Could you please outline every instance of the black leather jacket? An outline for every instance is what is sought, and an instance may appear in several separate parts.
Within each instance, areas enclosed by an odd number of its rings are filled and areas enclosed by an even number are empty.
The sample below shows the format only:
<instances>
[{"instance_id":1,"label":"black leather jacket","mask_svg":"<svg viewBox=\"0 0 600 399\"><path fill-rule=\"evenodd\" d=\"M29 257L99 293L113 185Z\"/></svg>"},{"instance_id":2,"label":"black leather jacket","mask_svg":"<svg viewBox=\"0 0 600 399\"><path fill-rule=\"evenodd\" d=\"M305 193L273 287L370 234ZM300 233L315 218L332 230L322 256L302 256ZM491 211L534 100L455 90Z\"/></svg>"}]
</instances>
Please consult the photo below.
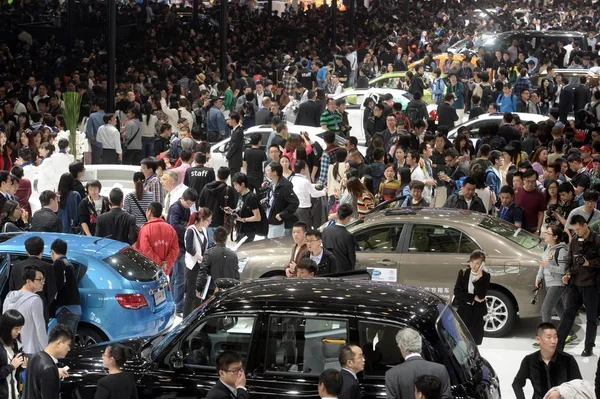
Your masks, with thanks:
<instances>
[{"instance_id":1,"label":"black leather jacket","mask_svg":"<svg viewBox=\"0 0 600 399\"><path fill-rule=\"evenodd\" d=\"M42 351L32 356L28 364L25 393L25 399L60 399L60 381L58 372L58 368L52 357L44 351Z\"/></svg>"}]
</instances>

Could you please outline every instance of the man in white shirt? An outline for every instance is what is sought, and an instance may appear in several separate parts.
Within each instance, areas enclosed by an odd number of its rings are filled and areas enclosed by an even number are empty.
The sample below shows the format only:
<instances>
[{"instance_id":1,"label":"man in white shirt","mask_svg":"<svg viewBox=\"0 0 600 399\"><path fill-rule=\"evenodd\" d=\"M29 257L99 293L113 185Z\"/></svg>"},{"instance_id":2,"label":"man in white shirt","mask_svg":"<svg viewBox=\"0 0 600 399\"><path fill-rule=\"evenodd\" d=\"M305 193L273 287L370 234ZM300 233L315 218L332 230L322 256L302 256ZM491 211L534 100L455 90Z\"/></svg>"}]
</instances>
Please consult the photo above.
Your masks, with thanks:
<instances>
[{"instance_id":1,"label":"man in white shirt","mask_svg":"<svg viewBox=\"0 0 600 399\"><path fill-rule=\"evenodd\" d=\"M325 196L327 193L327 189L320 190L316 190L311 182L306 177L307 166L305 161L301 160L296 160L294 167L294 173L289 179L293 186L293 190L298 198L299 200L299 205L295 213L299 220L300 221L305 223L309 230L312 228L311 218L312 198L317 198Z\"/></svg>"},{"instance_id":2,"label":"man in white shirt","mask_svg":"<svg viewBox=\"0 0 600 399\"><path fill-rule=\"evenodd\" d=\"M427 179L423 170L420 166L420 154L418 150L410 150L406 155L406 163L409 167L411 171L411 181L420 181L424 183L425 187L422 194L426 202L431 203L432 191L431 185L425 184Z\"/></svg>"},{"instance_id":3,"label":"man in white shirt","mask_svg":"<svg viewBox=\"0 0 600 399\"><path fill-rule=\"evenodd\" d=\"M342 389L342 376L340 372L334 369L327 369L320 374L319 379L318 387L318 391L320 398L325 399L337 399Z\"/></svg>"},{"instance_id":4,"label":"man in white shirt","mask_svg":"<svg viewBox=\"0 0 600 399\"><path fill-rule=\"evenodd\" d=\"M102 155L101 159L103 164L118 164L122 159L121 135L115 126L117 122L116 118L114 114L109 113L103 116L104 125L100 126L97 131L96 137L96 141L101 144L102 150Z\"/></svg>"},{"instance_id":5,"label":"man in white shirt","mask_svg":"<svg viewBox=\"0 0 600 399\"><path fill-rule=\"evenodd\" d=\"M182 183L179 183L179 173L174 170L168 170L163 173L164 174L160 177L163 189L167 192L163 206L163 211L162 215L166 218L168 214L168 210L172 204L179 200L187 188L189 188Z\"/></svg>"}]
</instances>

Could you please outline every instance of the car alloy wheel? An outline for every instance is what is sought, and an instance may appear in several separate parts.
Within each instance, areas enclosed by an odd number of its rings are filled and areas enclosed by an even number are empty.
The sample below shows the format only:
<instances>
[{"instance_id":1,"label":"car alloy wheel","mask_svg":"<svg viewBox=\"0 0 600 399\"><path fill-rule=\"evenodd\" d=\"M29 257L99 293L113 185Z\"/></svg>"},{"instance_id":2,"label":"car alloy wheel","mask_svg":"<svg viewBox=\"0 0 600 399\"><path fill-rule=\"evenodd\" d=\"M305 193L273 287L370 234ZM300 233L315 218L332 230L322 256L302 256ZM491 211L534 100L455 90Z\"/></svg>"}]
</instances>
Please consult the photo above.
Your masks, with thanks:
<instances>
[{"instance_id":1,"label":"car alloy wheel","mask_svg":"<svg viewBox=\"0 0 600 399\"><path fill-rule=\"evenodd\" d=\"M489 290L486 297L487 313L483 320L485 320L484 329L486 336L493 337L500 337L506 335L511 330L516 318L515 306L508 296L502 292L493 290Z\"/></svg>"},{"instance_id":2,"label":"car alloy wheel","mask_svg":"<svg viewBox=\"0 0 600 399\"><path fill-rule=\"evenodd\" d=\"M106 341L107 339L103 337L97 332L87 327L83 326L78 328L76 333L74 339L73 338L75 348L84 348L102 342Z\"/></svg>"}]
</instances>

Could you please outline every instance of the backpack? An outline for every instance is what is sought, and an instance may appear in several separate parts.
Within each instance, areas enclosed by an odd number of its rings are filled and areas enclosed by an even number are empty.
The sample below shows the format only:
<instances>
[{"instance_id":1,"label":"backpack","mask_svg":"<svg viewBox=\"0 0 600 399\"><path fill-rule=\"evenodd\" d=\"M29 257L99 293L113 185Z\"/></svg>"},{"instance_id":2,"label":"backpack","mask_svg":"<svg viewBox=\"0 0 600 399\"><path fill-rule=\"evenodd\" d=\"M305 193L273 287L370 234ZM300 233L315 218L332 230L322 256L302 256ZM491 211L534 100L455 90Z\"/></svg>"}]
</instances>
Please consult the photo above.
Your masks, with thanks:
<instances>
[{"instance_id":1,"label":"backpack","mask_svg":"<svg viewBox=\"0 0 600 399\"><path fill-rule=\"evenodd\" d=\"M454 180L455 184L451 194L455 194L459 192L461 190L465 180L467 176L463 176L456 180Z\"/></svg>"},{"instance_id":2,"label":"backpack","mask_svg":"<svg viewBox=\"0 0 600 399\"><path fill-rule=\"evenodd\" d=\"M481 101L481 107L485 110L487 110L490 104L494 103L494 95L492 90L490 86L488 85L487 85L483 87Z\"/></svg>"},{"instance_id":3,"label":"backpack","mask_svg":"<svg viewBox=\"0 0 600 399\"><path fill-rule=\"evenodd\" d=\"M596 105L591 106L592 102L588 103L585 107L585 109L589 114L590 112L590 123L596 126L598 126L599 125L597 115L597 109L599 105L600 107L600 101L595 104Z\"/></svg>"},{"instance_id":4,"label":"backpack","mask_svg":"<svg viewBox=\"0 0 600 399\"><path fill-rule=\"evenodd\" d=\"M406 118L409 120L410 126L414 126L415 122L419 119L418 117L419 111L417 107L412 106L408 106L406 112Z\"/></svg>"}]
</instances>

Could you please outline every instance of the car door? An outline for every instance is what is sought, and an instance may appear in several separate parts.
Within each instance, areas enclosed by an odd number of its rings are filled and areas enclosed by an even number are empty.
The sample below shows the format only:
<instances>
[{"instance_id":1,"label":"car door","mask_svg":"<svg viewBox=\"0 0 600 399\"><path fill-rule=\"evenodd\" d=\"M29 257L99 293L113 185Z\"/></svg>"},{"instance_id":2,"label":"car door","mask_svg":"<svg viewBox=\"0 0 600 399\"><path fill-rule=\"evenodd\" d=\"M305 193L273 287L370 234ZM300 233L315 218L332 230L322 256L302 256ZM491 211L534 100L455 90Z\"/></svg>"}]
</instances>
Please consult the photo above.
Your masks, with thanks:
<instances>
[{"instance_id":1,"label":"car door","mask_svg":"<svg viewBox=\"0 0 600 399\"><path fill-rule=\"evenodd\" d=\"M399 246L404 225L401 223L382 223L382 224L363 226L353 232L358 245L356 268L365 268L371 272L372 280L379 281L397 282L398 271L402 262Z\"/></svg>"},{"instance_id":2,"label":"car door","mask_svg":"<svg viewBox=\"0 0 600 399\"><path fill-rule=\"evenodd\" d=\"M3 303L5 298L8 293L9 282L10 268L10 256L7 254L0 254L0 299Z\"/></svg>"},{"instance_id":3,"label":"car door","mask_svg":"<svg viewBox=\"0 0 600 399\"><path fill-rule=\"evenodd\" d=\"M434 223L416 223L405 227L407 234L403 236L402 257L402 263L399 273L399 282L405 284L422 288L427 291L440 295L448 300L451 298L454 286L459 269L466 267L470 254L475 250L481 248L472 237L455 227L449 225Z\"/></svg>"},{"instance_id":4,"label":"car door","mask_svg":"<svg viewBox=\"0 0 600 399\"><path fill-rule=\"evenodd\" d=\"M217 314L199 318L194 324L184 329L174 343L163 351L157 358L153 367L149 368L141 378L138 384L139 397L147 399L162 398L200 398L205 397L207 393L218 380L218 374L215 366L217 357L221 353L226 350L233 350L242 356L247 375L253 368L253 357L256 352L261 313L236 312ZM252 378L248 376L247 383L248 389L252 390L254 384Z\"/></svg>"}]
</instances>

